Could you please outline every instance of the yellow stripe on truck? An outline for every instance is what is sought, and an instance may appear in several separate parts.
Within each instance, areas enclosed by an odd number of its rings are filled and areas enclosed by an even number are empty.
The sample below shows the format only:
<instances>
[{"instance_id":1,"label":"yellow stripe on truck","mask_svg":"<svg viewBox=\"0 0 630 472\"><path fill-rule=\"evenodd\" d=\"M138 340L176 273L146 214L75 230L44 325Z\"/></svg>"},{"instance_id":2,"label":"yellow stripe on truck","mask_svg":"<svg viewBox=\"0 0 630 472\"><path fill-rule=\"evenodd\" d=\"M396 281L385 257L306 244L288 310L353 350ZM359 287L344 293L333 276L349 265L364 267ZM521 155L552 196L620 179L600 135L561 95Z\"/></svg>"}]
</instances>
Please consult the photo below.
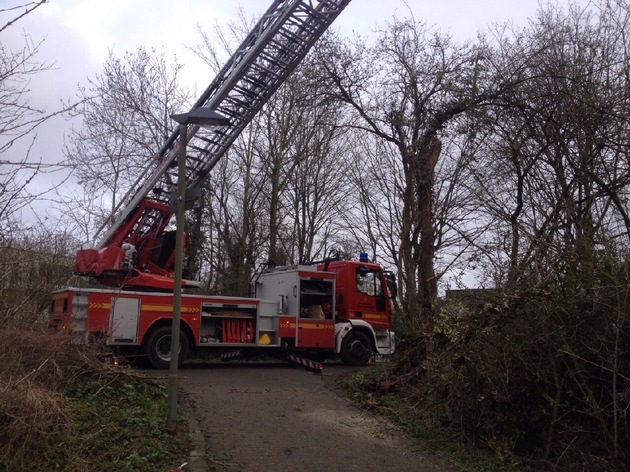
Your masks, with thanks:
<instances>
[{"instance_id":1,"label":"yellow stripe on truck","mask_svg":"<svg viewBox=\"0 0 630 472\"><path fill-rule=\"evenodd\" d=\"M332 329L334 328L333 324L324 324L320 325L312 324L300 324L299 327L305 329L316 329L320 330L324 329Z\"/></svg>"},{"instance_id":2,"label":"yellow stripe on truck","mask_svg":"<svg viewBox=\"0 0 630 472\"><path fill-rule=\"evenodd\" d=\"M145 304L141 306L141 310L147 312L173 312L173 305L151 305ZM111 309L111 303L90 303L89 306L90 309ZM181 309L181 313L199 313L199 307L182 306Z\"/></svg>"},{"instance_id":3,"label":"yellow stripe on truck","mask_svg":"<svg viewBox=\"0 0 630 472\"><path fill-rule=\"evenodd\" d=\"M151 312L173 312L173 305L142 305L140 310ZM181 313L199 313L199 307L182 306L181 309Z\"/></svg>"}]
</instances>

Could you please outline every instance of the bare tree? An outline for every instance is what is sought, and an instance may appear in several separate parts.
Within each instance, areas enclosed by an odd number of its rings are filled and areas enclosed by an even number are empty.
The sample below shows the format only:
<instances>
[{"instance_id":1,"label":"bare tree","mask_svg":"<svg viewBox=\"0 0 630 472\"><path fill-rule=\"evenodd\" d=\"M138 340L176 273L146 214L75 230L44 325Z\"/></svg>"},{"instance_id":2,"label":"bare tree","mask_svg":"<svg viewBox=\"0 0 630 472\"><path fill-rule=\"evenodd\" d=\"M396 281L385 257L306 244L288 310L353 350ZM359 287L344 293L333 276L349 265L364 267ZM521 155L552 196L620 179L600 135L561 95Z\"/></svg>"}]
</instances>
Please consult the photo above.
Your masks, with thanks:
<instances>
[{"instance_id":1,"label":"bare tree","mask_svg":"<svg viewBox=\"0 0 630 472\"><path fill-rule=\"evenodd\" d=\"M9 237L22 223L19 217L19 212L53 190L54 184L45 189L34 190L32 185L33 179L40 174L54 172L60 170L58 163L44 163L41 159L33 158L31 151L37 137L36 132L38 127L54 116L64 113L67 109L50 112L31 105L30 86L32 78L51 69L53 65L37 59L44 40L36 41L27 33L23 33L23 43L19 50L11 50L4 42L0 42L0 127L0 205L0 234L4 237ZM6 33L9 29L16 28L19 21L44 4L44 0L19 4L10 8L0 8L0 33Z\"/></svg>"},{"instance_id":2,"label":"bare tree","mask_svg":"<svg viewBox=\"0 0 630 472\"><path fill-rule=\"evenodd\" d=\"M252 271L262 261L271 260L278 264L297 263L324 256L333 244L332 240L340 241L346 238L340 234L341 215L348 199L343 196L347 191L346 168L349 162L340 143L339 113L322 91L321 74L313 69L319 67L307 58L268 102L238 139L208 180L207 193L207 229L202 231L215 247L207 247L204 253L213 259L206 260L207 271L213 281L210 285L215 288L228 284L241 294ZM238 22L229 26L227 31L216 27L214 42L203 34L203 42L196 52L215 69L220 66L221 59L248 30L248 20L242 15Z\"/></svg>"},{"instance_id":3,"label":"bare tree","mask_svg":"<svg viewBox=\"0 0 630 472\"><path fill-rule=\"evenodd\" d=\"M500 69L522 70L517 85L494 107L487 107L485 118L493 123L493 134L482 144L483 170L476 171L476 195L493 221L501 222L510 267L505 282L514 283L523 269L538 263L543 252L550 257L558 257L551 249L556 242L580 256L591 257L599 238L614 234L618 244L626 245L629 226L626 192L629 175L627 164L627 130L626 101L628 59L624 43L617 30L627 22L628 12L620 4L616 9L609 5L596 24L591 12L575 9L569 17L562 19L563 13L551 7L541 15L526 39L518 33L511 37L503 30L495 36L503 41L499 50L504 54L494 62Z\"/></svg>"},{"instance_id":4,"label":"bare tree","mask_svg":"<svg viewBox=\"0 0 630 472\"><path fill-rule=\"evenodd\" d=\"M412 316L412 320L417 327L430 324L437 295L438 274L435 269L436 251L444 240L437 224L435 174L443 149L443 134L459 117L487 99L489 92L483 88L489 84L479 78L481 57L477 49L454 45L449 37L431 32L423 24L411 19L395 20L380 32L374 46L368 46L363 39L355 39L353 44L332 44L330 50L320 56L329 77L336 85L335 98L345 103L355 112L351 126L356 130L370 133L387 143L398 154L399 164L392 169L391 163L382 167L385 172L400 170L397 180L388 185L390 191L395 190L399 206L399 228L400 238L394 251L400 283L404 290L406 312Z\"/></svg>"},{"instance_id":5,"label":"bare tree","mask_svg":"<svg viewBox=\"0 0 630 472\"><path fill-rule=\"evenodd\" d=\"M73 116L81 120L80 126L71 130L67 140L65 152L68 163L73 167L76 176L91 200L101 201L98 207L85 207L84 211L98 211L92 218L97 225L114 216L112 212L118 202L134 183L151 158L157 154L173 129L173 125L170 114L183 110L191 97L190 92L180 86L179 77L182 66L175 61L171 66L167 61L164 52L148 51L141 47L136 53L126 53L122 60L110 54L101 74L89 80L89 85L78 90L81 105L73 111ZM93 229L83 236L89 238L93 233Z\"/></svg>"},{"instance_id":6,"label":"bare tree","mask_svg":"<svg viewBox=\"0 0 630 472\"><path fill-rule=\"evenodd\" d=\"M494 279L501 290L484 300L479 292L471 292L468 301L450 300L440 312L432 334L444 341L442 348L428 355L431 392L416 384L430 404L440 404L439 414L446 414L464 435L483 441L503 458L523 449L554 469L625 470L629 465L627 408L630 390L628 289L629 285L628 245L629 125L628 33L630 14L627 2L601 2L596 8L571 6L567 12L554 5L545 5L524 29L515 30L506 25L493 30L494 43L487 45L485 66L495 78L511 76L510 83L481 108L469 115L476 132L475 166L469 167L472 178L464 180L466 194L477 203L473 215L488 221L488 230L475 247L479 263L494 270Z\"/></svg>"},{"instance_id":7,"label":"bare tree","mask_svg":"<svg viewBox=\"0 0 630 472\"><path fill-rule=\"evenodd\" d=\"M280 263L298 263L326 257L332 246L337 246L342 234L347 234L343 225L343 215L348 211L349 183L347 177L351 162L349 150L341 123L342 117L334 102L328 99L325 82L321 80L321 70L311 54L282 87L262 113L266 123L264 134L258 140L260 160L265 172L269 198L270 259Z\"/></svg>"}]
</instances>

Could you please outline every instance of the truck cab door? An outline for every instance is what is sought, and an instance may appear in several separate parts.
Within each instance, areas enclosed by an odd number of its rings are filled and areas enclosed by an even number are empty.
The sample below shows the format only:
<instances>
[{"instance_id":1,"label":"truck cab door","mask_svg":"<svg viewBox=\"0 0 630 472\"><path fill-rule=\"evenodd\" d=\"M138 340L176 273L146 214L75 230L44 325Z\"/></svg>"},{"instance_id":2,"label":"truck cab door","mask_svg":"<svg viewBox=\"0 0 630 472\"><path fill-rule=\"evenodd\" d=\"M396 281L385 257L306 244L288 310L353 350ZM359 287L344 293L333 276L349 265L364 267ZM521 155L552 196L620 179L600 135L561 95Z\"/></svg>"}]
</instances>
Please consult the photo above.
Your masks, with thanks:
<instances>
[{"instance_id":1,"label":"truck cab door","mask_svg":"<svg viewBox=\"0 0 630 472\"><path fill-rule=\"evenodd\" d=\"M381 323L387 324L389 320L387 312L387 305L385 293L382 282L381 271L370 269L360 266L355 269L356 292L355 297L356 305L354 308L356 318L362 318L374 325Z\"/></svg>"}]
</instances>

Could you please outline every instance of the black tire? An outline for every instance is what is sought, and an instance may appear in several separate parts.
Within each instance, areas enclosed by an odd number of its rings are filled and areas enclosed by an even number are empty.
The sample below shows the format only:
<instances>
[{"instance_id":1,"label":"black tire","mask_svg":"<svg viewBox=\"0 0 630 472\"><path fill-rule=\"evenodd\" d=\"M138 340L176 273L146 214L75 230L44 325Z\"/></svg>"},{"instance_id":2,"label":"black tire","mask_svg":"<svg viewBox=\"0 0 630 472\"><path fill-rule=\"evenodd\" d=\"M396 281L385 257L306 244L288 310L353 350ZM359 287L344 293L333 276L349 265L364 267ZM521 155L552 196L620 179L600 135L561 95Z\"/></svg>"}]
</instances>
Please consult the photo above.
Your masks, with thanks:
<instances>
[{"instance_id":1,"label":"black tire","mask_svg":"<svg viewBox=\"0 0 630 472\"><path fill-rule=\"evenodd\" d=\"M342 342L340 356L341 359L344 364L357 366L367 364L372 355L372 344L368 334L364 331L353 329L344 338Z\"/></svg>"},{"instance_id":2,"label":"black tire","mask_svg":"<svg viewBox=\"0 0 630 472\"><path fill-rule=\"evenodd\" d=\"M171 331L171 326L161 326L152 330L149 334L144 345L144 350L151 366L157 369L166 369L170 368ZM189 342L187 336L182 332L180 332L180 345L178 361L178 365L181 365L187 358L189 351Z\"/></svg>"}]
</instances>

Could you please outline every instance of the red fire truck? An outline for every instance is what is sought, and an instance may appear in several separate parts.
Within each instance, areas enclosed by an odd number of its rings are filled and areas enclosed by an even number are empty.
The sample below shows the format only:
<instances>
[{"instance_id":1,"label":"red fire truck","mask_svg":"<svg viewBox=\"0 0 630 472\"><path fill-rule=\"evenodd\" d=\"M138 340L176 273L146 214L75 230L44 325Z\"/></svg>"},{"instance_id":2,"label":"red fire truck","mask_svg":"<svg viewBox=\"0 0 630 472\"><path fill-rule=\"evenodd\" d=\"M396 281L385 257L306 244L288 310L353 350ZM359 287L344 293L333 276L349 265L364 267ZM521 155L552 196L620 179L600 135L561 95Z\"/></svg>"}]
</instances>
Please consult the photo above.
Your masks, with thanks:
<instances>
[{"instance_id":1,"label":"red fire truck","mask_svg":"<svg viewBox=\"0 0 630 472\"><path fill-rule=\"evenodd\" d=\"M256 298L184 294L182 298L179 360L183 362L192 351L210 349L221 353L223 361L234 357L262 354L277 355L315 370L321 370L321 361L338 355L345 364L356 365L365 364L376 357L392 354L394 350L394 334L392 330L391 280L379 265L365 260L351 261L331 260L315 265L267 268L255 279ZM117 290L68 288L54 292L49 325L70 332L76 342L89 342L91 338L104 336L108 345L145 355L155 368L168 368L170 361L171 326L173 309L173 294Z\"/></svg>"},{"instance_id":2,"label":"red fire truck","mask_svg":"<svg viewBox=\"0 0 630 472\"><path fill-rule=\"evenodd\" d=\"M96 232L101 236L96 247L79 249L73 269L74 274L90 277L109 287L105 289L68 288L54 293L50 321L50 326L69 331L77 341L88 342L93 336L103 336L108 344L122 348L139 348L158 369L169 365L177 232L167 230L175 211L172 195L181 209L198 192L209 173L250 121L304 57L310 48L351 0L274 0L271 6L195 104L188 116L217 115L216 126L208 128L188 119L170 138L113 211L115 218ZM319 264L279 268L268 267L254 280L254 298L184 294L181 300L180 360L184 360L192 350L207 348L229 350L227 357L254 351L279 352L291 359L307 363L312 359L337 353L348 364L362 364L377 355L391 354L394 349L392 326L391 292L383 269L363 256L359 261L326 260ZM183 280L182 287L187 290L194 282Z\"/></svg>"}]
</instances>

